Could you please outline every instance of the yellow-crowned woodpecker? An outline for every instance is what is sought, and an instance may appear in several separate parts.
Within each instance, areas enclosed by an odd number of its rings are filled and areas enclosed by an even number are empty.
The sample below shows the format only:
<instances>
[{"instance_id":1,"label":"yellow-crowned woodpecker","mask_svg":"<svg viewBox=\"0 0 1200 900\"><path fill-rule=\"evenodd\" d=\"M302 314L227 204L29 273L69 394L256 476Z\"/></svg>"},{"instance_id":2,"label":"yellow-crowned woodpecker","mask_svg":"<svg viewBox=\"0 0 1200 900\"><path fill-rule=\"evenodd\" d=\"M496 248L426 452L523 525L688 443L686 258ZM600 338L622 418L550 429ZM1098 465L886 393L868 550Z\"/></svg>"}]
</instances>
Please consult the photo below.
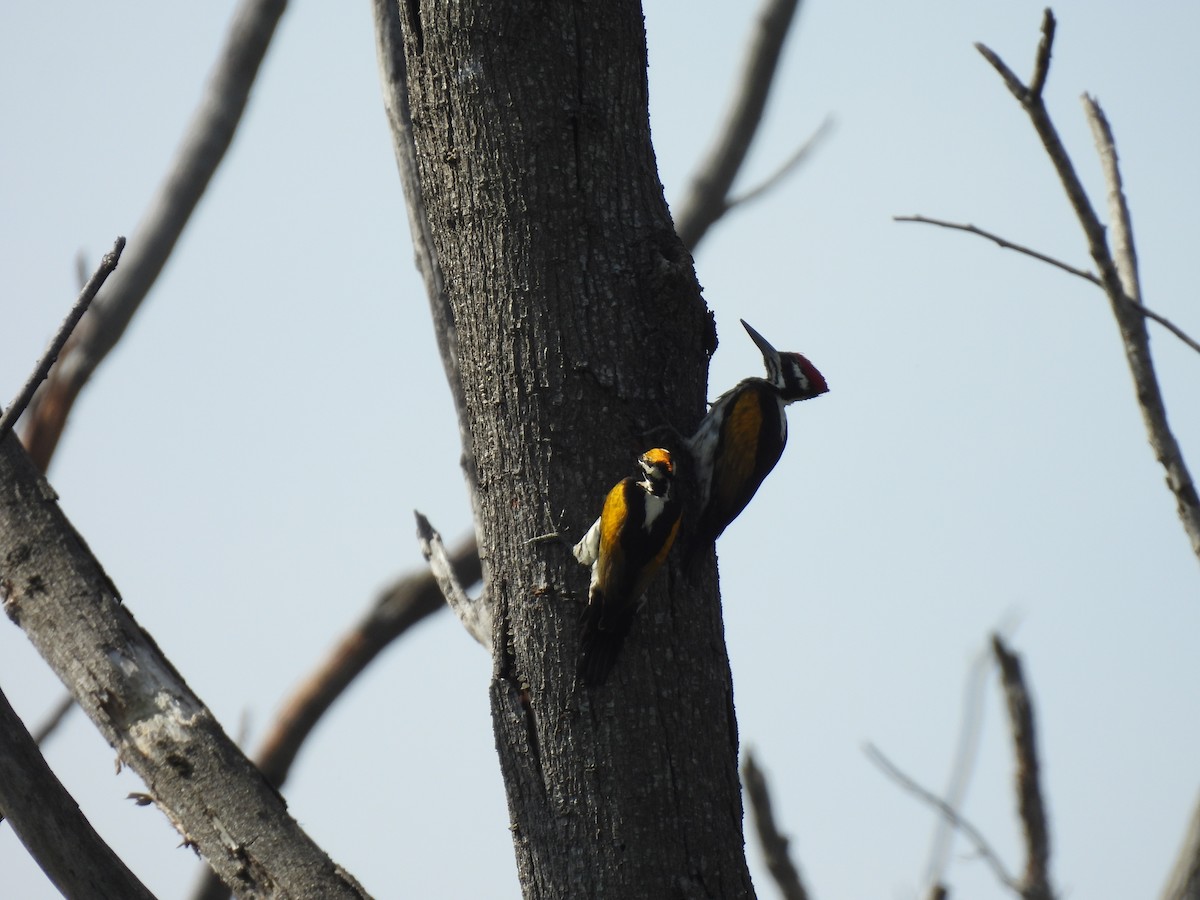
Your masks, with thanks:
<instances>
[{"instance_id":1,"label":"yellow-crowned woodpecker","mask_svg":"<svg viewBox=\"0 0 1200 900\"><path fill-rule=\"evenodd\" d=\"M748 504L763 481L779 460L787 440L786 406L795 401L809 399L829 391L825 379L812 363L799 353L779 352L743 319L741 323L762 352L767 372L767 378L751 377L743 380L714 403L688 443L694 461L702 511L696 530L697 547L715 540Z\"/></svg>"},{"instance_id":2,"label":"yellow-crowned woodpecker","mask_svg":"<svg viewBox=\"0 0 1200 900\"><path fill-rule=\"evenodd\" d=\"M582 641L577 673L587 685L603 684L613 666L624 639L629 632L643 592L667 556L680 526L681 505L671 495L674 466L670 453L664 449L650 449L637 460L643 479L625 477L608 492L599 518L572 550L580 563L591 567L589 598L581 620Z\"/></svg>"}]
</instances>

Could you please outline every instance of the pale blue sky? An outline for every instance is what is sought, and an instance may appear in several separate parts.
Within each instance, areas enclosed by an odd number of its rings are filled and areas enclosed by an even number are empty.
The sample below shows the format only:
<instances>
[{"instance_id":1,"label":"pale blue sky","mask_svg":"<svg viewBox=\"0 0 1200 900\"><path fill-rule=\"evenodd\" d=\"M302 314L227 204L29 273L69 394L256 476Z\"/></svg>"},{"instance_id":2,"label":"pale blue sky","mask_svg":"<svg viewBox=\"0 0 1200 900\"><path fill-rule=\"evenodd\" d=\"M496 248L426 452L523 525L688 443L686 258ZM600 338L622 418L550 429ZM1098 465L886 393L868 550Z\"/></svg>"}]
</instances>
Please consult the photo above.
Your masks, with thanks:
<instances>
[{"instance_id":1,"label":"pale blue sky","mask_svg":"<svg viewBox=\"0 0 1200 900\"><path fill-rule=\"evenodd\" d=\"M761 493L718 545L742 744L756 748L814 897L918 897L935 817L868 764L860 747L871 740L924 784L941 787L954 751L964 678L988 631L1010 617L1036 696L1057 886L1075 897L1152 897L1163 883L1198 791L1200 576L1145 438L1104 297L1085 282L968 236L890 220L914 212L974 223L1086 267L1085 243L1024 114L971 45L982 39L1027 77L1039 34L1042 4L807 2L743 185L769 172L831 112L837 129L797 178L720 224L697 253L697 270L723 339L710 373L712 397L762 364L736 322L744 317L780 348L805 352L828 377L831 394L791 410L792 443ZM117 582L129 607L227 727L254 748L282 698L393 575L421 566L410 511L419 507L453 541L470 526L452 412L413 258L378 90L368 5L300 2L287 12L234 146L145 309L81 400L50 473L65 509ZM0 11L0 271L0 403L12 395L75 295L74 254L96 261L118 234L131 235L192 113L233 6L116 3L96 5L7 4ZM408 635L373 666L304 749L286 791L293 814L377 897L518 897L515 870L487 703L488 661L448 614ZM1097 94L1115 128L1135 223L1147 305L1199 333L1193 264L1196 240L1200 6L1072 1L1055 6L1060 25L1046 98L1095 202L1104 200L1079 94ZM723 113L752 19L721 2L648 4L653 133L669 200L679 198ZM48 758L96 826L161 898L188 897L199 866L160 814L124 800L141 782L112 772L112 751L78 714L47 749ZM981 756L965 810L1014 870L1021 870L1007 734L993 679L989 686ZM1179 439L1200 469L1200 358L1154 328L1155 354ZM31 726L62 690L16 627L0 626L0 685ZM13 898L56 896L8 828L0 824L0 868ZM947 877L957 897L1008 896L961 843ZM760 895L774 894L749 838ZM621 473L597 473L597 496Z\"/></svg>"}]
</instances>

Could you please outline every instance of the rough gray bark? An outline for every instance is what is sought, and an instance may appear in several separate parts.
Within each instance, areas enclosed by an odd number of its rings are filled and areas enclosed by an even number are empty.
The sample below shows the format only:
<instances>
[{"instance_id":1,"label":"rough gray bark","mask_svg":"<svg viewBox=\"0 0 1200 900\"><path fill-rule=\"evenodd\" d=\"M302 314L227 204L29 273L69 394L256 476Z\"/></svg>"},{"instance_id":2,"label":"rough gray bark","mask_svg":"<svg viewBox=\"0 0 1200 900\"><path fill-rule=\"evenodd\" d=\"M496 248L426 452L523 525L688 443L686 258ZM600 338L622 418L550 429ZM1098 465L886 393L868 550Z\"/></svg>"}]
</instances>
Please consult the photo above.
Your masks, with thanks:
<instances>
[{"instance_id":1,"label":"rough gray bark","mask_svg":"<svg viewBox=\"0 0 1200 900\"><path fill-rule=\"evenodd\" d=\"M283 800L237 748L120 601L115 588L57 504L57 497L13 436L0 440L0 592L7 615L24 629L34 645L117 753L118 760L138 772L152 797L184 837L241 897L356 898L365 896L360 887L329 860L287 813Z\"/></svg>"},{"instance_id":2,"label":"rough gray bark","mask_svg":"<svg viewBox=\"0 0 1200 900\"><path fill-rule=\"evenodd\" d=\"M495 612L492 708L522 887L527 897L739 897L753 894L745 861L732 694L711 553L686 572L676 552L653 587L608 685L588 690L574 684L579 615L589 579L563 545L528 540L564 526L577 538L596 515L604 492L631 469L635 456L655 443L671 446L672 437L647 432L663 423L688 432L704 410L706 362L715 342L688 256L673 230L657 175L647 121L645 37L639 3L531 4L479 0L435 6L408 0L400 4L405 70L421 193L449 301L459 382L472 449L481 557Z\"/></svg>"}]
</instances>

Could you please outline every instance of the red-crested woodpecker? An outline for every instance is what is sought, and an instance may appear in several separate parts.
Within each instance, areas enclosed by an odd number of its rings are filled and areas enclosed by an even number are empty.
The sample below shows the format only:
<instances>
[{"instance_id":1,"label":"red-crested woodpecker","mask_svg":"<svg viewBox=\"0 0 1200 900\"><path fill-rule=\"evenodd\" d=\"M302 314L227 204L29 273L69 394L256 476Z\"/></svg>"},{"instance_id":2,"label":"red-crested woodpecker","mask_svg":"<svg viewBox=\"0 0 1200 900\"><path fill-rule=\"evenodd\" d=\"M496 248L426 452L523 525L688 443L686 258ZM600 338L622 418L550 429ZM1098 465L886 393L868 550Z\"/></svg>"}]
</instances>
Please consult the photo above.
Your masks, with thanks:
<instances>
[{"instance_id":1,"label":"red-crested woodpecker","mask_svg":"<svg viewBox=\"0 0 1200 900\"><path fill-rule=\"evenodd\" d=\"M599 517L572 551L580 563L591 567L589 598L581 620L582 641L577 673L587 685L603 685L613 666L647 586L668 555L679 528L681 508L670 492L675 468L669 451L653 448L637 460L643 478L626 477L609 490Z\"/></svg>"},{"instance_id":2,"label":"red-crested woodpecker","mask_svg":"<svg viewBox=\"0 0 1200 900\"><path fill-rule=\"evenodd\" d=\"M767 378L751 377L743 380L714 403L688 443L694 461L702 511L696 530L697 545L716 540L747 505L780 458L787 440L786 406L794 401L810 399L828 391L826 380L810 361L799 353L779 352L744 320L740 322L762 352L767 372Z\"/></svg>"}]
</instances>

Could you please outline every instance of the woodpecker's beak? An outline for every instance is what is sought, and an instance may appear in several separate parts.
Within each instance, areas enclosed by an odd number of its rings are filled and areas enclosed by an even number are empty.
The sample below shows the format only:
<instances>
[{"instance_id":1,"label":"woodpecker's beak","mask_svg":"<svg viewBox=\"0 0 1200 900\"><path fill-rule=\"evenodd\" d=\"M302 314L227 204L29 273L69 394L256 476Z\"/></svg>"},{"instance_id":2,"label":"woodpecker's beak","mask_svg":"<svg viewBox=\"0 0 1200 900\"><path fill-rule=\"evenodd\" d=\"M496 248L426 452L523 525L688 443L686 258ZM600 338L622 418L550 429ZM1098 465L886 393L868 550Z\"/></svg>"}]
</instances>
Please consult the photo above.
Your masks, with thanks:
<instances>
[{"instance_id":1,"label":"woodpecker's beak","mask_svg":"<svg viewBox=\"0 0 1200 900\"><path fill-rule=\"evenodd\" d=\"M744 328L763 354L766 359L779 360L779 352L760 334L744 320L739 320Z\"/></svg>"}]
</instances>

